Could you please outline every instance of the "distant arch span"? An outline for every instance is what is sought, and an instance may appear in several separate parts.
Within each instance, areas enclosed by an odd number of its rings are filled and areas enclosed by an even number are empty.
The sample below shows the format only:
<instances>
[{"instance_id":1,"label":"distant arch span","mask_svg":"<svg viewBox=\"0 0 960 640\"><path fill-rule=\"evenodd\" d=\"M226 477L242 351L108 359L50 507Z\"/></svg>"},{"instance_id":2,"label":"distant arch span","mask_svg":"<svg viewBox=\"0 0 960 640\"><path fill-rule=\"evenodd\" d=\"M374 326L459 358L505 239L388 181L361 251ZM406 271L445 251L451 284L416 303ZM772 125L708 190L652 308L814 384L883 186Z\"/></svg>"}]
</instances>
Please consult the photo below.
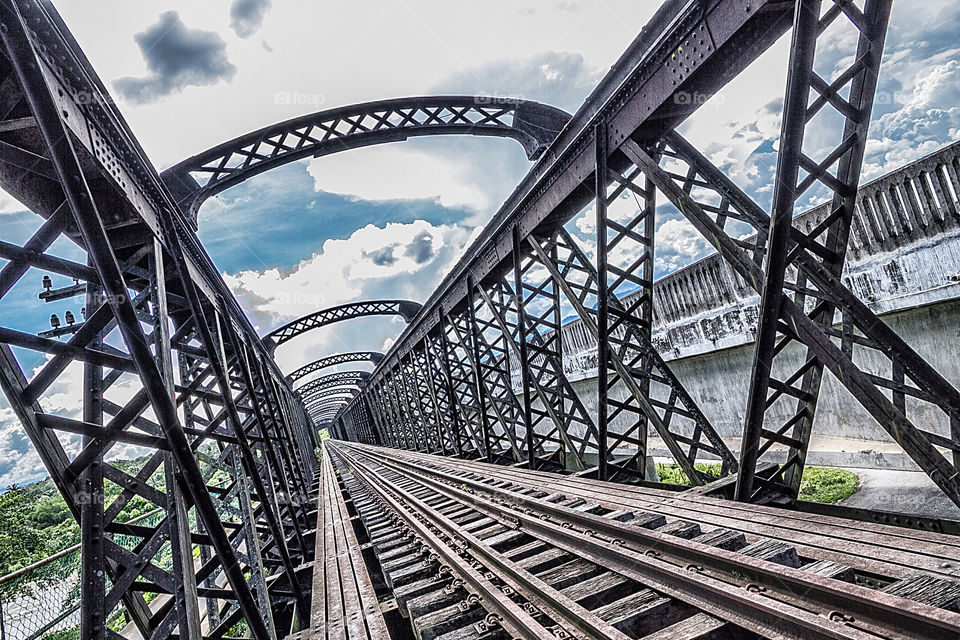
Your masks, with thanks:
<instances>
[{"instance_id":1,"label":"distant arch span","mask_svg":"<svg viewBox=\"0 0 960 640\"><path fill-rule=\"evenodd\" d=\"M309 415L315 417L319 416L322 417L329 413L331 416L335 415L344 407L348 404L351 398L345 397L339 398L333 398L319 402L307 407L307 411Z\"/></svg>"},{"instance_id":2,"label":"distant arch span","mask_svg":"<svg viewBox=\"0 0 960 640\"><path fill-rule=\"evenodd\" d=\"M304 404L308 405L324 398L331 397L340 394L353 396L357 394L360 390L362 382L358 380L353 382L334 383L334 386L328 387L320 390L316 390L310 394L302 397Z\"/></svg>"},{"instance_id":3,"label":"distant arch span","mask_svg":"<svg viewBox=\"0 0 960 640\"><path fill-rule=\"evenodd\" d=\"M348 352L336 354L319 359L294 371L288 377L291 381L295 381L312 373L328 367L351 362L361 362L368 361L376 365L384 358L384 354L379 352L365 351L359 352Z\"/></svg>"},{"instance_id":4,"label":"distant arch span","mask_svg":"<svg viewBox=\"0 0 960 640\"><path fill-rule=\"evenodd\" d=\"M350 303L333 307L309 314L280 327L269 333L262 339L266 347L272 352L280 345L305 332L342 321L360 317L379 315L400 315L408 324L416 316L422 305L416 302L403 300L373 300Z\"/></svg>"},{"instance_id":5,"label":"distant arch span","mask_svg":"<svg viewBox=\"0 0 960 640\"><path fill-rule=\"evenodd\" d=\"M365 371L349 371L334 373L311 381L304 385L293 390L305 401L315 396L319 391L333 387L341 387L353 385L358 387L370 377L370 373Z\"/></svg>"}]
</instances>

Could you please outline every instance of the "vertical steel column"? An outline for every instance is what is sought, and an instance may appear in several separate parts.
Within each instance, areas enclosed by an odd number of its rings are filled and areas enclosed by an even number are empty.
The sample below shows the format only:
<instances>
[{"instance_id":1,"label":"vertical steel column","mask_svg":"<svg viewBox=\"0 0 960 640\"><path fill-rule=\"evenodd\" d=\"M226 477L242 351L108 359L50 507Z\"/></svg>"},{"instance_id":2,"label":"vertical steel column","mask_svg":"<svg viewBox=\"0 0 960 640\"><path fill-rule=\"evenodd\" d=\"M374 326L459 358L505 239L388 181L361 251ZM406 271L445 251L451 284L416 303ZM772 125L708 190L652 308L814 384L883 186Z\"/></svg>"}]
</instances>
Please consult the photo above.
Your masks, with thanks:
<instances>
[{"instance_id":1,"label":"vertical steel column","mask_svg":"<svg viewBox=\"0 0 960 640\"><path fill-rule=\"evenodd\" d=\"M180 473L173 456L169 452L164 455L164 471L169 514L167 518L174 574L180 577L174 597L179 634L189 637L200 637L200 615L189 520L187 510L188 499L179 483ZM154 326L153 334L157 365L163 376L167 391L172 401L176 401L172 360L163 247L158 240L154 238L151 256L151 303Z\"/></svg>"},{"instance_id":2,"label":"vertical steel column","mask_svg":"<svg viewBox=\"0 0 960 640\"><path fill-rule=\"evenodd\" d=\"M436 370L430 345L429 336L425 336L420 344L421 350L418 354L415 348L411 353L415 356L412 363L418 387L418 392L421 396L425 395L429 400L432 407L431 413L435 422L437 436L440 447L439 454L444 455L449 455L449 450L454 447L453 438L440 406L440 402L435 385ZM426 388L425 392L420 390Z\"/></svg>"},{"instance_id":3,"label":"vertical steel column","mask_svg":"<svg viewBox=\"0 0 960 640\"><path fill-rule=\"evenodd\" d=\"M265 610L264 621L271 633L277 635L277 628L267 582L263 559L261 555L261 543L257 533L255 513L250 497L251 493L251 488L243 469L242 455L238 449L234 447L231 463L236 470L237 486L237 493L241 513L246 514L241 520L243 524L243 534L246 540L246 552L248 564L251 568L250 582L254 585L260 606ZM300 621L310 613L300 611L298 603L297 616ZM290 576L291 587L295 591L297 587L294 576ZM262 505L261 510L270 508L266 505Z\"/></svg>"},{"instance_id":4,"label":"vertical steel column","mask_svg":"<svg viewBox=\"0 0 960 640\"><path fill-rule=\"evenodd\" d=\"M410 417L411 426L416 435L419 449L421 435L426 453L434 453L431 444L431 438L419 400L419 393L413 393L412 383L408 381L408 366L400 357L398 367L400 381L401 397L407 413ZM406 358L411 358L411 354L407 354Z\"/></svg>"},{"instance_id":5,"label":"vertical steel column","mask_svg":"<svg viewBox=\"0 0 960 640\"><path fill-rule=\"evenodd\" d=\"M598 463L597 475L600 480L607 480L608 446L608 403L609 383L608 370L610 357L609 334L609 295L607 276L607 201L606 197L608 145L606 123L600 122L594 127L595 147L595 161L594 182L596 217L597 251L597 319L598 331L597 350L598 370L597 381L598 407L597 411Z\"/></svg>"},{"instance_id":6,"label":"vertical steel column","mask_svg":"<svg viewBox=\"0 0 960 640\"><path fill-rule=\"evenodd\" d=\"M781 495L797 496L818 402L825 360L823 349L798 335L806 331L831 332L836 311L860 313L837 298L853 214L891 6L891 0L867 0L862 13L856 6L838 2L821 15L820 1L798 2L785 103L773 205L761 299L761 309L741 455L745 463L736 492L738 500L767 499ZM814 71L817 40L836 19L857 31L857 51L850 66L830 84ZM836 146L816 160L803 153L804 131L824 108L841 117L843 124ZM814 185L831 193L829 216L809 232L794 228L792 219L796 200ZM757 481L755 470L759 455L776 443L788 446L786 462L771 478ZM789 343L799 340L806 343L806 356L801 367L792 367L780 357L781 381L772 377L776 359ZM868 401L888 405L871 413L893 413L900 424L892 427L898 441L907 442L911 428L905 410L877 396ZM765 416L780 399L795 406L792 416L781 424L765 426ZM926 470L941 466L936 454L932 461L920 463ZM859 321L857 328L867 336L877 330ZM887 340L879 349L891 354L895 347ZM893 378L902 363L892 357ZM819 126L818 141L831 129ZM788 276L787 268L797 268L796 277ZM809 100L813 91L820 95L813 101ZM801 181L800 170L807 172Z\"/></svg>"},{"instance_id":7,"label":"vertical steel column","mask_svg":"<svg viewBox=\"0 0 960 640\"><path fill-rule=\"evenodd\" d=\"M781 298L788 261L786 246L790 236L802 148L805 120L821 4L820 0L797 0L782 125L767 249L765 273L743 435L740 460L741 465L735 492L736 500L749 501L752 497L771 371L775 350Z\"/></svg>"},{"instance_id":8,"label":"vertical steel column","mask_svg":"<svg viewBox=\"0 0 960 640\"><path fill-rule=\"evenodd\" d=\"M519 228L514 226L511 233L514 280L514 288L517 295L517 312L519 359L519 367L521 375L523 403L522 407L525 427L525 440L528 468L532 469L536 468L537 453L534 441L534 427L532 418L531 399L531 389L527 343L526 319L523 301L523 286L521 264L521 249ZM547 403L547 398L542 398L541 402ZM564 428L561 424L557 428Z\"/></svg>"},{"instance_id":9,"label":"vertical steel column","mask_svg":"<svg viewBox=\"0 0 960 640\"><path fill-rule=\"evenodd\" d=\"M400 448L398 439L392 426L389 424L385 408L382 403L382 395L378 392L379 386L379 381L376 382L372 381L368 384L367 391L364 393L369 395L369 402L376 408L371 413L374 421L379 427L382 432L387 436L389 445L395 448Z\"/></svg>"},{"instance_id":10,"label":"vertical steel column","mask_svg":"<svg viewBox=\"0 0 960 640\"><path fill-rule=\"evenodd\" d=\"M641 266L645 279L649 284L647 291L648 301L642 305L640 318L641 327L636 330L643 332L643 340L652 346L653 312L654 305L653 286L655 278L656 224L656 190L649 176L644 176L644 236L649 242L646 255ZM646 473L650 457L648 449L648 418L642 414L637 417L638 427L636 435L638 442L638 461L642 475ZM639 381L640 391L649 397L650 391L650 375L643 375ZM643 354L643 370L648 373L653 365L649 354Z\"/></svg>"},{"instance_id":11,"label":"vertical steel column","mask_svg":"<svg viewBox=\"0 0 960 640\"><path fill-rule=\"evenodd\" d=\"M479 415L481 422L481 430L487 462L495 462L492 444L491 428L486 409L488 402L480 368L481 355L479 345L479 330L477 326L475 315L475 284L472 276L468 276L467 281L466 310L468 325L468 337L470 344L463 347L471 350L473 359L477 364L473 367L473 371L478 404Z\"/></svg>"},{"instance_id":12,"label":"vertical steel column","mask_svg":"<svg viewBox=\"0 0 960 640\"><path fill-rule=\"evenodd\" d=\"M461 364L448 341L446 326L449 321L447 318L441 318L439 332L439 351L438 358L441 365L447 392L450 398L451 423L456 435L458 454L462 457L467 450L471 452L470 457L485 455L481 438L477 438L473 426L464 407L464 399L459 396L454 385L452 367L455 360L458 370L462 370Z\"/></svg>"},{"instance_id":13,"label":"vertical steel column","mask_svg":"<svg viewBox=\"0 0 960 640\"><path fill-rule=\"evenodd\" d=\"M204 603L207 624L211 628L216 628L220 622L220 612L217 599L212 597L206 597ZM186 429L195 429L194 410L197 405L189 394L185 394L183 401L184 421ZM178 357L181 383L186 387L192 375L192 368L184 351L180 351ZM207 565L212 559L209 546L201 544L199 548L199 558L202 566ZM202 583L206 589L216 589L217 585L214 576L210 575L205 578ZM197 533L201 535L205 533L203 522L197 519Z\"/></svg>"},{"instance_id":14,"label":"vertical steel column","mask_svg":"<svg viewBox=\"0 0 960 640\"><path fill-rule=\"evenodd\" d=\"M109 613L105 607L106 583L104 540L105 533L103 455L99 454L93 462L89 464L79 479L80 488L77 495L80 506L81 560L81 594L80 623L81 637L93 640L106 639L106 618ZM103 367L86 361L83 365L83 420L89 424L103 426L102 394L103 390ZM92 310L98 308L102 301L98 286L87 283L85 307ZM81 441L83 446L90 445L94 437L83 435ZM90 344L94 348L102 346L102 334Z\"/></svg>"}]
</instances>

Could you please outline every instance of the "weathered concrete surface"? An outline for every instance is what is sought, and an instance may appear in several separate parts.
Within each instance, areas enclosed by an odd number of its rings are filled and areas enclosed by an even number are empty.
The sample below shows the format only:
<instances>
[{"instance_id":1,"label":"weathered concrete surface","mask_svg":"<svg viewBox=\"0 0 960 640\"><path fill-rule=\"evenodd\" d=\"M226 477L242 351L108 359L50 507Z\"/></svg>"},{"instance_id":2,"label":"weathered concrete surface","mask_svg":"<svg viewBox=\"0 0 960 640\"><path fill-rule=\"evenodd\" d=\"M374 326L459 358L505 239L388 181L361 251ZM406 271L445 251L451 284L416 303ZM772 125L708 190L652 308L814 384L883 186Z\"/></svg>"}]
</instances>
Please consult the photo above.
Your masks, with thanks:
<instances>
[{"instance_id":1,"label":"weathered concrete surface","mask_svg":"<svg viewBox=\"0 0 960 640\"><path fill-rule=\"evenodd\" d=\"M926 474L919 472L903 472L884 470L872 470L854 469L860 479L860 486L856 492L838 504L845 506L904 513L940 519L960 520L960 507L952 503L929 478Z\"/></svg>"},{"instance_id":2,"label":"weathered concrete surface","mask_svg":"<svg viewBox=\"0 0 960 640\"><path fill-rule=\"evenodd\" d=\"M836 466L875 466L898 469L917 469L888 436L834 377L826 376L822 390L811 448L816 457L810 463ZM753 344L747 344L670 362L671 367L734 452L738 453L748 389ZM949 380L960 387L960 299L886 315L883 319ZM592 377L572 383L591 415L596 415L597 405L596 377ZM915 405L911 416L925 428L946 435L948 426L941 416L923 412ZM880 372L883 362L865 362L863 351L855 352L855 358L866 370ZM786 350L784 361L789 357L790 367L798 365L804 351L795 346ZM782 402L776 417L787 418L788 405ZM650 445L656 451L658 441L651 437ZM764 459L781 461L776 454ZM834 457L823 457L827 451L838 455ZM614 389L622 398L624 389ZM846 452L850 457L845 460L840 454ZM666 397L662 389L656 396Z\"/></svg>"}]
</instances>

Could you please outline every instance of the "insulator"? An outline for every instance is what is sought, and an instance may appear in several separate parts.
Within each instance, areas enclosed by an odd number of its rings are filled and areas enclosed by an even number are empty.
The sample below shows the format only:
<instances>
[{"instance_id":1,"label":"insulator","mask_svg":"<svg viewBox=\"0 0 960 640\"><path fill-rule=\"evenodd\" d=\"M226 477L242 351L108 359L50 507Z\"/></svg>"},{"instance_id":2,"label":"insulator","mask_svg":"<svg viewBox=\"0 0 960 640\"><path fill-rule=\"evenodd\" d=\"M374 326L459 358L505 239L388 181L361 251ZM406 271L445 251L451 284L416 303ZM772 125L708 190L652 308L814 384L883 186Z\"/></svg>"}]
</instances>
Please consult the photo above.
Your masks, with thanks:
<instances>
[{"instance_id":1,"label":"insulator","mask_svg":"<svg viewBox=\"0 0 960 640\"><path fill-rule=\"evenodd\" d=\"M67 324L68 325L72 326L75 322L75 318L74 314L70 311L69 310L65 312L65 320Z\"/></svg>"},{"instance_id":2,"label":"insulator","mask_svg":"<svg viewBox=\"0 0 960 640\"><path fill-rule=\"evenodd\" d=\"M52 288L52 281L49 275L44 275L42 279L42 285L45 290L48 291Z\"/></svg>"},{"instance_id":3,"label":"insulator","mask_svg":"<svg viewBox=\"0 0 960 640\"><path fill-rule=\"evenodd\" d=\"M57 315L53 313L50 317L50 324L53 329L56 329L60 327L60 321Z\"/></svg>"}]
</instances>

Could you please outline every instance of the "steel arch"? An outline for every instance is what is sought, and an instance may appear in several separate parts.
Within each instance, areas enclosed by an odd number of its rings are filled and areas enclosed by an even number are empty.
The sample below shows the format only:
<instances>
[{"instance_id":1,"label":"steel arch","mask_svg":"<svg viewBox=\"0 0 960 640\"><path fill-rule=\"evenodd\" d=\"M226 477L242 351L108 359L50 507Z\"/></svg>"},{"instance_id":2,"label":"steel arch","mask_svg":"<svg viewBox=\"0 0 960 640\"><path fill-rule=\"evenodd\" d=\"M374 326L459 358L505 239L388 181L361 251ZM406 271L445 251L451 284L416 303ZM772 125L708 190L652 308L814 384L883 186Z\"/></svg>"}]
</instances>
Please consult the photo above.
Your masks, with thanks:
<instances>
[{"instance_id":1,"label":"steel arch","mask_svg":"<svg viewBox=\"0 0 960 640\"><path fill-rule=\"evenodd\" d=\"M359 362L368 361L376 365L383 359L384 355L379 352L363 351L361 352L348 352L331 355L317 360L296 370L287 377L292 382L304 377L312 373L328 367L351 362Z\"/></svg>"},{"instance_id":2,"label":"steel arch","mask_svg":"<svg viewBox=\"0 0 960 640\"><path fill-rule=\"evenodd\" d=\"M352 398L358 393L361 387L361 381L342 383L335 383L331 386L314 392L307 396L303 396L302 399L305 405L339 394L348 395Z\"/></svg>"},{"instance_id":3,"label":"steel arch","mask_svg":"<svg viewBox=\"0 0 960 640\"><path fill-rule=\"evenodd\" d=\"M329 387L351 383L359 383L369 378L370 372L357 370L355 371L338 372L321 377L311 381L294 390L301 398L307 398L317 391Z\"/></svg>"},{"instance_id":4,"label":"steel arch","mask_svg":"<svg viewBox=\"0 0 960 640\"><path fill-rule=\"evenodd\" d=\"M344 405L340 404L334 405L329 408L311 415L310 418L315 421L326 420L333 420L340 409Z\"/></svg>"},{"instance_id":5,"label":"steel arch","mask_svg":"<svg viewBox=\"0 0 960 640\"><path fill-rule=\"evenodd\" d=\"M327 394L315 396L304 399L304 404L308 413L320 405L331 402L335 400L345 400L349 401L356 397L360 390L358 386L353 388L343 388L332 390Z\"/></svg>"},{"instance_id":6,"label":"steel arch","mask_svg":"<svg viewBox=\"0 0 960 640\"><path fill-rule=\"evenodd\" d=\"M317 414L326 409L343 406L349 402L356 394L351 395L346 395L333 397L329 397L309 405L307 409L308 414Z\"/></svg>"},{"instance_id":7,"label":"steel arch","mask_svg":"<svg viewBox=\"0 0 960 640\"><path fill-rule=\"evenodd\" d=\"M300 397L305 404L312 402L326 394L327 395L334 393L353 393L361 388L364 380L359 378L354 380L332 382L320 388L314 389Z\"/></svg>"},{"instance_id":8,"label":"steel arch","mask_svg":"<svg viewBox=\"0 0 960 640\"><path fill-rule=\"evenodd\" d=\"M341 402L347 402L356 396L356 392L348 392L341 390L341 391L315 399L313 402L305 403L306 407L308 413L316 413L318 409L325 408Z\"/></svg>"},{"instance_id":9,"label":"steel arch","mask_svg":"<svg viewBox=\"0 0 960 640\"><path fill-rule=\"evenodd\" d=\"M206 199L255 175L299 159L322 156L350 149L432 135L478 135L513 138L521 144L531 160L538 158L570 119L569 114L548 105L518 99L477 96L430 96L392 99L335 108L277 123L230 140L191 157L167 169L160 175L180 206L195 222L198 209Z\"/></svg>"},{"instance_id":10,"label":"steel arch","mask_svg":"<svg viewBox=\"0 0 960 640\"><path fill-rule=\"evenodd\" d=\"M278 346L307 331L345 320L361 317L380 315L400 315L407 323L411 322L421 308L420 304L413 301L399 300L372 300L344 304L326 309L304 316L269 333L262 339L263 343L272 354Z\"/></svg>"},{"instance_id":11,"label":"steel arch","mask_svg":"<svg viewBox=\"0 0 960 640\"><path fill-rule=\"evenodd\" d=\"M312 418L323 415L327 412L329 412L336 416L340 409L348 404L351 398L342 397L315 404L307 408L307 413Z\"/></svg>"}]
</instances>

